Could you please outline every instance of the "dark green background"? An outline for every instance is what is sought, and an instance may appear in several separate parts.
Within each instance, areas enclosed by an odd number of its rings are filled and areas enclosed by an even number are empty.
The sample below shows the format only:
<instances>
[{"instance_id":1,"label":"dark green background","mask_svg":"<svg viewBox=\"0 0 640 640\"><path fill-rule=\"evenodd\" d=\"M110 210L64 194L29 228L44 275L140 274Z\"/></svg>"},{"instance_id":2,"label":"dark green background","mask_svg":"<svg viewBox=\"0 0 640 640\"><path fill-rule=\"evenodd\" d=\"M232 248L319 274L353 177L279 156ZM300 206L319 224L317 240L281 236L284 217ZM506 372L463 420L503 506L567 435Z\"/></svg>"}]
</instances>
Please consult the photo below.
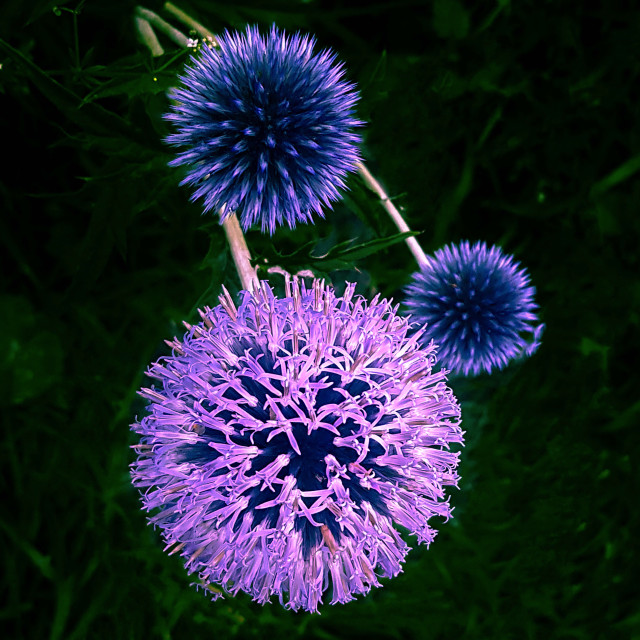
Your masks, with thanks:
<instances>
[{"instance_id":1,"label":"dark green background","mask_svg":"<svg viewBox=\"0 0 640 640\"><path fill-rule=\"evenodd\" d=\"M213 603L193 589L178 557L166 557L158 537L147 525L128 475L132 439L128 425L144 408L135 395L147 364L166 352L162 340L181 333L180 320L195 320L197 305L214 304L222 283L237 292L238 284L220 227L177 187L180 173L167 167L165 95L186 57L165 39L166 55L153 60L136 41L133 25L134 3L5 0L0 11L1 172L0 333L2 419L0 535L3 580L0 598L0 621L10 638L69 639L217 638L420 639L522 638L623 639L640 637L638 542L639 316L640 282L638 278L640 133L638 125L640 15L633 2L585 2L436 0L368 4L246 0L238 5L192 0L182 5L215 31L255 22L308 31L339 53L363 94L358 114L366 121L364 156L404 211L427 253L461 238L499 244L530 269L546 329L541 349L529 360L494 376L450 381L462 403L466 439L454 520L444 524L432 548L411 551L403 574L349 605L322 605L321 616L287 612L277 604L260 607L243 596ZM365 296L379 291L398 300L416 264L403 244L384 241L395 231L372 196L354 176L347 198L321 223L268 237L251 230L246 236L264 277L268 266L328 274L336 285L355 279Z\"/></svg>"}]
</instances>

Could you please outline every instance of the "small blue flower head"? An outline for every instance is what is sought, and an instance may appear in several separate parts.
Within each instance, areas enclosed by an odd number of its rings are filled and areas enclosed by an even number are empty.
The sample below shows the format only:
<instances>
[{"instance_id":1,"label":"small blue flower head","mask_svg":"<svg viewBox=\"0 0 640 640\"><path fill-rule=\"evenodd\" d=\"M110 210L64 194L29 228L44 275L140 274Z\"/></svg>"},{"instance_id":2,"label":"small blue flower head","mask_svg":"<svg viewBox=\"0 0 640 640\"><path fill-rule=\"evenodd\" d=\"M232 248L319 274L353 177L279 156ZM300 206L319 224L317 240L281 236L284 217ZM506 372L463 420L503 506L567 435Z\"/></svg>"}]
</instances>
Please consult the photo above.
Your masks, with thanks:
<instances>
[{"instance_id":1,"label":"small blue flower head","mask_svg":"<svg viewBox=\"0 0 640 640\"><path fill-rule=\"evenodd\" d=\"M286 35L274 27L263 37L255 26L248 26L245 32L225 32L219 39L219 48L202 47L181 79L182 85L169 95L176 102L166 118L176 124L177 132L167 137L168 143L184 148L170 164L187 166L187 175L182 182L195 188L192 199L203 199L205 212L216 208L223 218L236 210L244 230L259 222L262 230L273 234L277 226L285 223L292 228L299 222L311 222L313 211L323 217L323 208L339 198L339 190L345 187L345 179L359 160L358 144L361 138L353 130L362 124L355 116L354 108L359 96L354 85L346 81L344 67L328 49L314 55L315 39L300 34Z\"/></svg>"},{"instance_id":2,"label":"small blue flower head","mask_svg":"<svg viewBox=\"0 0 640 640\"><path fill-rule=\"evenodd\" d=\"M263 604L275 596L288 608L316 611L326 591L331 591L331 603L345 603L381 584L378 579L397 575L409 549L395 526L404 528L428 545L437 534L430 522L435 515L447 519L452 514L445 488L457 485L458 454L449 447L462 442L459 406L441 371L434 373L434 345L421 346L419 332L409 336L409 324L387 300L356 298L351 284L341 298L316 280L310 290L293 281L283 298L277 298L265 282L255 295L244 292L238 308L225 291L218 306L201 311L202 323L189 327L184 339L171 342L173 354L152 365L148 373L156 385L140 392L148 401L148 414L131 427L140 435L131 474L154 526L160 527L168 549L183 556L186 568L199 576L199 584L214 595L244 591Z\"/></svg>"},{"instance_id":3,"label":"small blue flower head","mask_svg":"<svg viewBox=\"0 0 640 640\"><path fill-rule=\"evenodd\" d=\"M534 300L535 288L530 285L529 274L509 255L505 255L497 245L489 248L482 241L472 245L465 240L458 245L453 244L438 251L420 271L413 274L411 283L406 289L406 306L414 321L421 325L426 324L423 341L433 340L439 347L439 361L442 366L456 374L473 375L502 368L514 358L531 354L538 348L544 325L538 323Z\"/></svg>"}]
</instances>

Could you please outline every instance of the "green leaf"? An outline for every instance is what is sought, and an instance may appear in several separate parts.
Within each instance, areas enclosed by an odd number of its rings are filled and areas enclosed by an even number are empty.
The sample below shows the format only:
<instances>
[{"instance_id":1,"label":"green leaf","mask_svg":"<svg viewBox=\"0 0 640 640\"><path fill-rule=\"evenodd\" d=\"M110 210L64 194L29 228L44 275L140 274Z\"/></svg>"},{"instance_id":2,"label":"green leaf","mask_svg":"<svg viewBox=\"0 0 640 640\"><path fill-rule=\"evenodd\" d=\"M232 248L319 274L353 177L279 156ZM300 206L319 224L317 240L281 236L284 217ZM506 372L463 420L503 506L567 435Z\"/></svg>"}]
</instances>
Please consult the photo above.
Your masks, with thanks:
<instances>
[{"instance_id":1,"label":"green leaf","mask_svg":"<svg viewBox=\"0 0 640 640\"><path fill-rule=\"evenodd\" d=\"M35 314L31 305L26 298L14 296L3 296L0 300L0 307L3 313L0 335L0 397L3 403L20 404L27 400L38 396L60 380L62 374L64 354L60 339L53 331L40 330L45 321Z\"/></svg>"},{"instance_id":2,"label":"green leaf","mask_svg":"<svg viewBox=\"0 0 640 640\"><path fill-rule=\"evenodd\" d=\"M620 183L625 181L640 170L640 155L636 155L625 162L601 180L593 185L591 189L591 196L593 197L601 195L614 187Z\"/></svg>"},{"instance_id":3,"label":"green leaf","mask_svg":"<svg viewBox=\"0 0 640 640\"><path fill-rule=\"evenodd\" d=\"M147 142L143 136L127 122L115 114L96 104L89 104L80 109L82 102L75 94L50 77L47 73L30 60L19 51L0 38L0 51L11 57L16 64L43 94L70 120L82 128L96 133L112 135L117 132L126 137L138 140L146 146Z\"/></svg>"},{"instance_id":4,"label":"green leaf","mask_svg":"<svg viewBox=\"0 0 640 640\"><path fill-rule=\"evenodd\" d=\"M469 15L465 8L456 0L437 0L434 4L434 28L440 37L449 38L462 39L468 34L470 23Z\"/></svg>"},{"instance_id":5,"label":"green leaf","mask_svg":"<svg viewBox=\"0 0 640 640\"><path fill-rule=\"evenodd\" d=\"M4 532L19 549L22 550L33 564L47 580L53 580L55 575L50 556L42 553L26 540L12 527L3 521L0 521L0 527Z\"/></svg>"},{"instance_id":6,"label":"green leaf","mask_svg":"<svg viewBox=\"0 0 640 640\"><path fill-rule=\"evenodd\" d=\"M348 263L359 260L370 255L377 253L393 245L404 241L406 238L418 235L418 232L404 232L381 238L377 238L337 252L334 257L343 260ZM338 247L344 244L346 243L341 243Z\"/></svg>"}]
</instances>

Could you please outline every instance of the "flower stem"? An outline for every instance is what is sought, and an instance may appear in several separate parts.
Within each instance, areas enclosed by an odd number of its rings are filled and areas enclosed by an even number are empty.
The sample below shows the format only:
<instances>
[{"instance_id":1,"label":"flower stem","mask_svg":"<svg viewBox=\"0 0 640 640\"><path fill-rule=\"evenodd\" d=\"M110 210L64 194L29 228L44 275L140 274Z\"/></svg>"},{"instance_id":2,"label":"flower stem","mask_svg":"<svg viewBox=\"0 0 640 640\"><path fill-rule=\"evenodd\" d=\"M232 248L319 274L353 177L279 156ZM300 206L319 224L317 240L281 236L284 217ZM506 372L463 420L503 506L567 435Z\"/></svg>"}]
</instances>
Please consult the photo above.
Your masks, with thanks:
<instances>
[{"instance_id":1,"label":"flower stem","mask_svg":"<svg viewBox=\"0 0 640 640\"><path fill-rule=\"evenodd\" d=\"M359 162L357 165L358 172L365 183L379 198L382 205L385 209L398 229L402 233L411 232L411 230L398 210L380 184L363 163ZM404 239L407 245L420 267L424 266L429 264L429 260L414 236Z\"/></svg>"},{"instance_id":2,"label":"flower stem","mask_svg":"<svg viewBox=\"0 0 640 640\"><path fill-rule=\"evenodd\" d=\"M234 262L238 274L243 288L250 292L257 292L259 288L259 280L254 269L251 264L251 256L243 233L234 212L226 217L222 223ZM150 50L153 55L161 55L156 53L160 45L155 36L152 26L156 27L167 35L175 42L184 48L189 48L192 41L153 12L139 6L136 9L136 26L143 42ZM212 33L169 2L163 7L185 23L190 26L215 46L215 39Z\"/></svg>"},{"instance_id":3,"label":"flower stem","mask_svg":"<svg viewBox=\"0 0 640 640\"><path fill-rule=\"evenodd\" d=\"M259 289L259 281L257 277L255 269L251 266L251 256L243 233L239 225L237 217L234 212L226 217L222 224L224 228L227 239L242 286L246 290L250 292L257 292Z\"/></svg>"}]
</instances>

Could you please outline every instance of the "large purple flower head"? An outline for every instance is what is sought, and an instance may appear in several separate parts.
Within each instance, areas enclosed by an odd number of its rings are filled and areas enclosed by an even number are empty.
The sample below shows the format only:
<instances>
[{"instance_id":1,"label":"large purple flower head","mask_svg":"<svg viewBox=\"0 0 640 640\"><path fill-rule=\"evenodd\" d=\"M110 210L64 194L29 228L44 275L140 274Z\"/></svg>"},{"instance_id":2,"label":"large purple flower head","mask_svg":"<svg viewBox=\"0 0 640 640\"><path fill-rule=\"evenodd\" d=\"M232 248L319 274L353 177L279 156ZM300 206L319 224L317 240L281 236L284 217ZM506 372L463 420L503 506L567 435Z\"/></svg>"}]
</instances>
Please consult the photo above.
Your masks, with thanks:
<instances>
[{"instance_id":1,"label":"large purple flower head","mask_svg":"<svg viewBox=\"0 0 640 640\"><path fill-rule=\"evenodd\" d=\"M277 299L265 282L255 296L245 292L237 309L226 291L217 307L201 312L202 322L171 344L174 353L153 365L148 372L157 385L140 393L149 400L148 414L132 427L141 436L131 474L147 509L155 512L149 520L162 531L168 547L183 556L188 571L198 573L202 586L217 584L229 593L244 591L263 604L275 594L286 607L316 611L325 591L331 589L331 603L346 602L380 584L378 578L396 576L409 549L393 525L405 526L420 542L431 543L436 533L429 523L431 516L451 516L445 487L457 484L458 453L449 450L451 443L462 443L458 404L441 373L433 373L434 346L420 347L419 335L408 336L408 323L387 300L354 298L354 285L348 285L342 298L315 280L312 289L287 284L287 297Z\"/></svg>"},{"instance_id":2,"label":"large purple flower head","mask_svg":"<svg viewBox=\"0 0 640 640\"><path fill-rule=\"evenodd\" d=\"M534 299L535 289L530 283L530 277L511 255L505 255L497 245L489 248L482 241L472 245L465 240L458 245L451 245L439 250L420 271L413 274L411 283L406 289L406 305L413 319L420 325L427 324L422 340L426 342L433 340L439 346L439 363L456 374L473 375L503 368L510 360L523 355L530 355L538 348L544 325L538 323Z\"/></svg>"},{"instance_id":3,"label":"large purple flower head","mask_svg":"<svg viewBox=\"0 0 640 640\"><path fill-rule=\"evenodd\" d=\"M170 164L187 166L187 174L182 183L195 187L192 199L203 199L205 212L216 207L223 217L236 210L244 231L256 222L271 234L284 223L293 228L297 222L309 222L313 212L323 215L323 208L339 198L339 189L344 188L346 175L354 169L359 157L357 145L361 139L353 130L362 124L353 114L358 95L353 85L345 80L344 68L328 49L314 55L314 38L298 34L288 36L273 27L267 36L261 36L257 28L249 26L245 32L225 32L219 39L219 49L203 46L182 78L182 86L170 94L176 103L167 118L177 126L178 131L167 138L167 142L184 148Z\"/></svg>"}]
</instances>

